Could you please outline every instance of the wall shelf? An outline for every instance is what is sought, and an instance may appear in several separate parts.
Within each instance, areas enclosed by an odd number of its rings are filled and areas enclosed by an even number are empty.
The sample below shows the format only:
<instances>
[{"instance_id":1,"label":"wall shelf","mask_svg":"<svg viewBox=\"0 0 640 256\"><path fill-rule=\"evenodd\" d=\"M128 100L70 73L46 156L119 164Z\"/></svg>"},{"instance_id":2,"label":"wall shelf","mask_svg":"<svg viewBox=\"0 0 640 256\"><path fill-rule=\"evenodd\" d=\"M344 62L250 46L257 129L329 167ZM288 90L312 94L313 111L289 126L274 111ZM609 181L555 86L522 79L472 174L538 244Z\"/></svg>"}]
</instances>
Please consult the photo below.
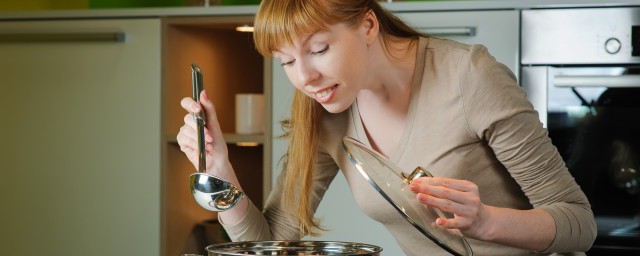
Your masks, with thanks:
<instances>
[{"instance_id":1,"label":"wall shelf","mask_svg":"<svg viewBox=\"0 0 640 256\"><path fill-rule=\"evenodd\" d=\"M253 23L253 16L213 16L211 17L162 17L162 138L162 157L163 161L162 182L162 256L181 255L187 253L205 254L203 247L189 241L202 241L202 235L198 235L194 228L205 222L215 218L216 214L205 210L195 203L190 192L188 176L196 169L179 148L177 144L176 135L182 125L186 113L179 103L182 98L191 96L191 63L197 63L202 70L204 89L215 105L219 124L227 143L230 162L243 190L255 205L261 208L271 186L271 150L270 125L266 124L264 134L235 134L235 94L248 93L264 94L265 102L265 120L271 120L271 61L261 56L255 49L251 33L236 32L235 27ZM210 241L207 243L218 243L224 241Z\"/></svg>"},{"instance_id":2,"label":"wall shelf","mask_svg":"<svg viewBox=\"0 0 640 256\"><path fill-rule=\"evenodd\" d=\"M265 134L242 134L228 133L224 133L223 136L227 144L250 143L255 143L258 145L264 144L265 138ZM177 144L177 135L166 135L165 139L168 143Z\"/></svg>"}]
</instances>

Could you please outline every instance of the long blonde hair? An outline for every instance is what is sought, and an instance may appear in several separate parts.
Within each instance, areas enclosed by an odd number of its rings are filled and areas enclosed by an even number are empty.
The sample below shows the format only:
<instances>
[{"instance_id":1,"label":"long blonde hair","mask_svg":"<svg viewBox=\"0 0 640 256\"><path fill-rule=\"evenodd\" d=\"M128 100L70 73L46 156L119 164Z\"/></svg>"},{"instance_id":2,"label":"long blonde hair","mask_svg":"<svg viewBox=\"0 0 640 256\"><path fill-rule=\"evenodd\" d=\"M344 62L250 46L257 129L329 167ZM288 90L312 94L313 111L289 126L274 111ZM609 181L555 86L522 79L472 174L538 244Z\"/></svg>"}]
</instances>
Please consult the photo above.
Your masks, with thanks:
<instances>
[{"instance_id":1,"label":"long blonde hair","mask_svg":"<svg viewBox=\"0 0 640 256\"><path fill-rule=\"evenodd\" d=\"M326 29L331 25L342 23L354 26L360 23L367 12L372 11L378 20L381 38L388 52L388 44L384 42L395 38L417 38L423 35L413 29L384 9L374 0L263 0L256 15L254 24L255 28L254 39L257 50L264 56L269 56L285 44L293 44L293 40L297 36L314 33ZM285 157L284 184L282 202L284 208L297 217L301 237L307 235L317 236L322 228L318 220L314 218L310 202L315 157L317 153L319 136L322 119L323 107L313 99L296 89L292 105L291 119L281 122L286 131L285 136L289 141L289 147Z\"/></svg>"}]
</instances>

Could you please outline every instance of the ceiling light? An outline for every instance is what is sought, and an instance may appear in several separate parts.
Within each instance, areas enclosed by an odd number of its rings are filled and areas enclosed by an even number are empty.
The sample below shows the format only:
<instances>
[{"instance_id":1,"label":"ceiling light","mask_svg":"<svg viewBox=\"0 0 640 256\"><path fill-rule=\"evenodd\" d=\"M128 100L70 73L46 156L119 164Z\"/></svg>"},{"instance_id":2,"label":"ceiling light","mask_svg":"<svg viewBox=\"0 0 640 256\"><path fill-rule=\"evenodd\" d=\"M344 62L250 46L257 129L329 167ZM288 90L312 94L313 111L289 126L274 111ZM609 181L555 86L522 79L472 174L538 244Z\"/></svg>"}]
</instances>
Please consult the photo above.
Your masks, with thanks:
<instances>
[{"instance_id":1,"label":"ceiling light","mask_svg":"<svg viewBox=\"0 0 640 256\"><path fill-rule=\"evenodd\" d=\"M242 25L244 26L240 26L236 27L236 31L241 32L254 32L254 27L252 26L246 25Z\"/></svg>"}]
</instances>

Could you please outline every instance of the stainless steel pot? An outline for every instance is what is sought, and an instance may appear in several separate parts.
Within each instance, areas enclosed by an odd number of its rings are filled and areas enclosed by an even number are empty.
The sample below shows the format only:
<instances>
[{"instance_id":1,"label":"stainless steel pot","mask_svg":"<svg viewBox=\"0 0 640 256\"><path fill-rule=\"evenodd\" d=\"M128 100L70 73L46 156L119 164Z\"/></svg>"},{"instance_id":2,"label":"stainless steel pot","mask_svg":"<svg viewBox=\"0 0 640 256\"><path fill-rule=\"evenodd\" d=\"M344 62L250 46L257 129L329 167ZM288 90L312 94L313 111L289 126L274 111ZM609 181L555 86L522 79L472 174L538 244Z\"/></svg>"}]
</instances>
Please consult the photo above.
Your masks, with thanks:
<instances>
[{"instance_id":1,"label":"stainless steel pot","mask_svg":"<svg viewBox=\"0 0 640 256\"><path fill-rule=\"evenodd\" d=\"M254 241L252 242L236 242L210 245L205 248L208 256L224 256L247 255L360 255L379 256L383 248L367 244L347 242L321 241Z\"/></svg>"}]
</instances>

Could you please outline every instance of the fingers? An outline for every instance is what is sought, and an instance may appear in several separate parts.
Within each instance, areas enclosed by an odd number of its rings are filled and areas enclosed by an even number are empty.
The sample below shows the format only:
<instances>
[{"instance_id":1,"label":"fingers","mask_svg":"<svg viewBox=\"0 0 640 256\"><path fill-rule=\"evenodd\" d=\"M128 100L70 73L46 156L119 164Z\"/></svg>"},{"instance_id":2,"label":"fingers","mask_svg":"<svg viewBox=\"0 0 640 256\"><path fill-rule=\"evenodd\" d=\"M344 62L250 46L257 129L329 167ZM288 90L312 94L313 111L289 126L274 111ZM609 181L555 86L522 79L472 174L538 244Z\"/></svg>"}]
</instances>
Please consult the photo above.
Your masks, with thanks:
<instances>
[{"instance_id":1,"label":"fingers","mask_svg":"<svg viewBox=\"0 0 640 256\"><path fill-rule=\"evenodd\" d=\"M436 208L442 211L452 213L456 215L463 216L475 216L477 207L470 205L462 204L451 200L437 197L425 194L418 194L417 197L419 201L423 204Z\"/></svg>"},{"instance_id":2,"label":"fingers","mask_svg":"<svg viewBox=\"0 0 640 256\"><path fill-rule=\"evenodd\" d=\"M194 149L198 149L198 145L197 136L195 130L190 127L185 125L180 128L180 131L177 136L177 141L180 146L181 150L186 152L185 149L189 148ZM211 146L208 142L205 146L207 150L210 150ZM205 135L205 141L207 140Z\"/></svg>"},{"instance_id":3,"label":"fingers","mask_svg":"<svg viewBox=\"0 0 640 256\"><path fill-rule=\"evenodd\" d=\"M207 125L208 127L210 123L216 123L217 125L217 116L214 104L213 103L208 96L205 90L204 92L204 89L201 93L200 98L200 102L205 111L207 120L208 121Z\"/></svg>"},{"instance_id":4,"label":"fingers","mask_svg":"<svg viewBox=\"0 0 640 256\"><path fill-rule=\"evenodd\" d=\"M205 117L207 130L211 131L216 134L222 134L221 130L219 126L217 117L215 107L213 103L210 99L205 90L203 90L200 95L200 104L189 97L186 97L181 100L181 106L186 110L191 113L196 113L204 110ZM185 123L191 126L196 127L195 122L189 121L185 116Z\"/></svg>"},{"instance_id":5,"label":"fingers","mask_svg":"<svg viewBox=\"0 0 640 256\"><path fill-rule=\"evenodd\" d=\"M189 114L187 114L184 118L185 125L186 125L192 129L187 129L184 131L185 135L186 135L193 138L197 143L197 124L195 120L194 119L193 115ZM205 135L205 142L209 143L213 142L213 136L209 130L208 129L204 129ZM181 132L183 132L181 127Z\"/></svg>"},{"instance_id":6,"label":"fingers","mask_svg":"<svg viewBox=\"0 0 640 256\"><path fill-rule=\"evenodd\" d=\"M439 226L446 229L462 229L469 226L471 221L468 219L461 219L455 218L453 219L440 218L436 219L435 223Z\"/></svg>"},{"instance_id":7,"label":"fingers","mask_svg":"<svg viewBox=\"0 0 640 256\"><path fill-rule=\"evenodd\" d=\"M191 98L190 97L186 97L181 100L181 106L186 110L191 113L196 113L200 111L201 109L200 104L199 104Z\"/></svg>"},{"instance_id":8,"label":"fingers","mask_svg":"<svg viewBox=\"0 0 640 256\"><path fill-rule=\"evenodd\" d=\"M474 183L466 180L462 180L440 177L423 177L415 180L410 184L422 184L426 185L446 187L455 190L466 192L471 192L478 191L478 186Z\"/></svg>"},{"instance_id":9,"label":"fingers","mask_svg":"<svg viewBox=\"0 0 640 256\"><path fill-rule=\"evenodd\" d=\"M465 192L453 189L448 187L432 185L428 185L417 183L411 183L411 189L414 193L418 193L423 194L434 196L439 198L451 200L459 203L466 204L474 204L473 195L469 195L469 192Z\"/></svg>"},{"instance_id":10,"label":"fingers","mask_svg":"<svg viewBox=\"0 0 640 256\"><path fill-rule=\"evenodd\" d=\"M194 101L192 98L188 97L183 98L180 103L181 107L190 113L184 116L184 124L181 128L177 136L177 140L181 150L185 153L188 158L196 168L199 168L198 126L193 113L204 112L202 117L206 120L206 126L204 130L204 134L206 153L206 168L208 171L211 166L222 166L228 162L228 150L216 116L215 108L205 91L201 92L199 102Z\"/></svg>"},{"instance_id":11,"label":"fingers","mask_svg":"<svg viewBox=\"0 0 640 256\"><path fill-rule=\"evenodd\" d=\"M185 125L181 127L179 132L177 136L177 141L181 148L182 149L186 147L196 148L197 146L197 142L195 134L195 130L190 127L186 125Z\"/></svg>"},{"instance_id":12,"label":"fingers","mask_svg":"<svg viewBox=\"0 0 640 256\"><path fill-rule=\"evenodd\" d=\"M417 199L423 204L460 216L467 216L472 217L476 215L481 204L478 188L475 184L469 181L444 178L425 178L415 179L411 184L410 189L417 194Z\"/></svg>"}]
</instances>

